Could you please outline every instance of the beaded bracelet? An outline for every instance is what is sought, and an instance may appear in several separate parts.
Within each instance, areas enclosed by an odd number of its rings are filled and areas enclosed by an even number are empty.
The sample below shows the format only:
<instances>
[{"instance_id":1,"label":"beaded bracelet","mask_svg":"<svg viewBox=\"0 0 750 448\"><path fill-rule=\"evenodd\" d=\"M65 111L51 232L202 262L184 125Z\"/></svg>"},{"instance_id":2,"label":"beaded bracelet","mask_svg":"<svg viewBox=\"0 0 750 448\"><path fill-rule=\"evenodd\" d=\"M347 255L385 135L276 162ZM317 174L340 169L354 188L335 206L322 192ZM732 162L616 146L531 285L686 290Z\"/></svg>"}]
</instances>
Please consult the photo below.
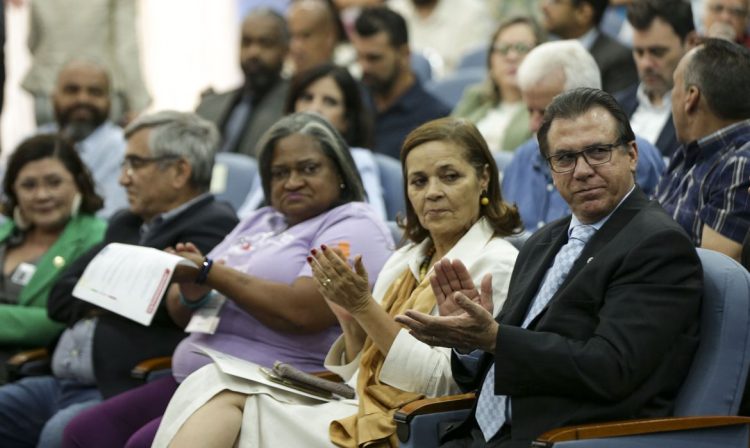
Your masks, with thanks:
<instances>
[{"instance_id":1,"label":"beaded bracelet","mask_svg":"<svg viewBox=\"0 0 750 448\"><path fill-rule=\"evenodd\" d=\"M187 300L181 292L179 294L179 299L181 304L186 307L190 309L197 309L202 307L206 305L213 297L213 290L207 293L198 300L192 301Z\"/></svg>"},{"instance_id":2,"label":"beaded bracelet","mask_svg":"<svg viewBox=\"0 0 750 448\"><path fill-rule=\"evenodd\" d=\"M213 260L207 257L204 257L203 263L197 276L194 282L197 284L203 284L206 280L210 270L213 264Z\"/></svg>"}]
</instances>

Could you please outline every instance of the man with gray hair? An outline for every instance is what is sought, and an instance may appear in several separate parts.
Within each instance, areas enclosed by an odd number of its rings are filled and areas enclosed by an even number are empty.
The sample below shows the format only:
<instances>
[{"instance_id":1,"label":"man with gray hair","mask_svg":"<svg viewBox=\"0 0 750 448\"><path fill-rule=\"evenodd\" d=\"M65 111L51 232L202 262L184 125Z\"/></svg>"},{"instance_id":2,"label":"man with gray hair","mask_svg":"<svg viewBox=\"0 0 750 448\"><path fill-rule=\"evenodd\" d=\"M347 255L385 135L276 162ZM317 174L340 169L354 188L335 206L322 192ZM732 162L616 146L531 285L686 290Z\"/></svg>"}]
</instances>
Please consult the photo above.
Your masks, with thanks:
<instances>
[{"instance_id":1,"label":"man with gray hair","mask_svg":"<svg viewBox=\"0 0 750 448\"><path fill-rule=\"evenodd\" d=\"M530 130L535 134L538 130L547 107L558 94L580 87L601 89L601 79L596 61L577 40L563 40L545 43L536 47L527 55L518 70L519 87L530 114ZM517 205L526 231L533 232L547 224L570 213L570 209L555 187L547 162L540 152L537 140L535 135L515 150L512 161L503 170L502 189L505 200ZM664 169L664 165L659 150L640 137L636 137L639 154L636 176L637 184L648 194L652 193Z\"/></svg>"},{"instance_id":2,"label":"man with gray hair","mask_svg":"<svg viewBox=\"0 0 750 448\"><path fill-rule=\"evenodd\" d=\"M104 65L91 59L74 59L66 63L59 72L52 96L55 122L40 126L37 133L53 133L58 132L72 141L80 157L90 171L95 182L96 191L104 200L104 206L96 215L107 219L117 211L128 206L124 191L117 181L120 162L126 146L123 130L109 119L111 106L110 93L110 77Z\"/></svg>"},{"instance_id":3,"label":"man with gray hair","mask_svg":"<svg viewBox=\"0 0 750 448\"><path fill-rule=\"evenodd\" d=\"M218 202L208 193L218 133L214 125L191 113L165 111L138 118L125 130L128 142L119 180L126 189L130 207L115 214L111 219L103 242L82 256L63 273L51 292L48 301L48 313L52 319L65 323L68 327L59 340L52 356L52 375L26 378L0 388L0 440L9 446L58 446L67 423L80 412L109 397L140 384L129 376L131 369L143 359L170 355L185 333L172 320L166 310L166 299L162 301L151 325L147 327L73 297L72 290L89 263L107 244L115 242L163 249L181 242L193 242L204 254L217 245L238 222L230 205Z\"/></svg>"}]
</instances>

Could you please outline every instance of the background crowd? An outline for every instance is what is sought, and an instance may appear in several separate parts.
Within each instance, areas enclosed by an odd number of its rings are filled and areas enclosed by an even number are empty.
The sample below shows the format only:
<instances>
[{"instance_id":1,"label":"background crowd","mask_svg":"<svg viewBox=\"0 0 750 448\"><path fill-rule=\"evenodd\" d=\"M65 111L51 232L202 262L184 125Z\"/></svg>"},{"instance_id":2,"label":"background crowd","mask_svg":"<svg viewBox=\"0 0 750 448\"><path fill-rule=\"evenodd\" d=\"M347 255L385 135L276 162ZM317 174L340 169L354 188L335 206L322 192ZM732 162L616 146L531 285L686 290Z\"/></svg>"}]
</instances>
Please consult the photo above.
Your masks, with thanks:
<instances>
[{"instance_id":1,"label":"background crowd","mask_svg":"<svg viewBox=\"0 0 750 448\"><path fill-rule=\"evenodd\" d=\"M547 427L617 416L666 416L698 339L697 321L701 282L696 247L718 251L750 268L750 2L746 0L319 0L173 3L173 15L146 1L7 0L4 4L6 44L2 117L3 222L0 228L0 354L4 362L22 349L46 347L50 368L0 386L0 439L12 446L166 446L293 445L301 440L355 447L376 441L397 444L391 417L400 405L425 397L479 389L476 409L463 425L446 433L456 446L522 446ZM147 328L74 298L71 291L90 261L111 241L165 249L195 262L197 269L177 272L153 323ZM200 344L264 366L280 359L306 371L332 370L358 390L356 399L319 406L237 381L194 352ZM534 386L517 385L525 352L581 366L581 377L550 381L542 371L527 370ZM129 375L139 360L171 355L173 372L143 386ZM528 334L545 332L573 341L607 339L611 346L564 347L567 342ZM603 378L590 361L628 364L632 371ZM525 387L537 388L537 406L554 411L537 419L529 414ZM181 41L181 17L192 14L202 30ZM580 279L577 258L597 254L588 283ZM195 316L214 308L217 327L196 329ZM544 395L567 386L580 394L573 399ZM621 314L629 306L644 318L635 323ZM588 305L565 309L568 294ZM20 36L27 40L28 60L18 52ZM512 400L515 435L504 409ZM241 184L239 199L229 196L228 187ZM272 437L280 426L296 428Z\"/></svg>"}]
</instances>

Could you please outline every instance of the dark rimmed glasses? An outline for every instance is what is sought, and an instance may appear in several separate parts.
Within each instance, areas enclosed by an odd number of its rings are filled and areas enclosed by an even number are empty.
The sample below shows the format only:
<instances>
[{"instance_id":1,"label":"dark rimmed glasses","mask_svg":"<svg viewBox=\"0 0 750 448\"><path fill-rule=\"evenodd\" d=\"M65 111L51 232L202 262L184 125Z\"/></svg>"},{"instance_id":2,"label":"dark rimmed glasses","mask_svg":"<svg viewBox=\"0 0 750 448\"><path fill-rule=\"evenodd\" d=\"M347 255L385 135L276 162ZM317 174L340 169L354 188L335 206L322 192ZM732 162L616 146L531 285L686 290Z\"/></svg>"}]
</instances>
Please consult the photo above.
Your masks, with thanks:
<instances>
[{"instance_id":1,"label":"dark rimmed glasses","mask_svg":"<svg viewBox=\"0 0 750 448\"><path fill-rule=\"evenodd\" d=\"M574 170L580 155L582 156L588 165L595 166L605 164L611 161L613 149L625 145L626 141L620 140L610 144L598 144L587 147L579 151L563 150L558 151L555 155L547 157L550 168L557 173L566 173Z\"/></svg>"}]
</instances>

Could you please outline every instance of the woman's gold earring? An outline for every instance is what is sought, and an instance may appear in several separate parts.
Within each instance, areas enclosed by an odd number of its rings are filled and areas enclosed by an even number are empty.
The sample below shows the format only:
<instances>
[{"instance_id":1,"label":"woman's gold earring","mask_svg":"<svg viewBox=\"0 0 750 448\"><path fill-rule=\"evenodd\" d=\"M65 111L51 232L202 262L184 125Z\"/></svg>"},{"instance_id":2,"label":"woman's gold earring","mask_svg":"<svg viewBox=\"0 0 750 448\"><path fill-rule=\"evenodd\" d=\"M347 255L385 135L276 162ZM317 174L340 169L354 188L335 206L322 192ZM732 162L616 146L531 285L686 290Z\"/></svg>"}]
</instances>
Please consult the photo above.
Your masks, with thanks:
<instances>
[{"instance_id":1,"label":"woman's gold earring","mask_svg":"<svg viewBox=\"0 0 750 448\"><path fill-rule=\"evenodd\" d=\"M480 197L480 203L482 206L486 206L489 205L489 199L486 195L486 191L483 191Z\"/></svg>"}]
</instances>

